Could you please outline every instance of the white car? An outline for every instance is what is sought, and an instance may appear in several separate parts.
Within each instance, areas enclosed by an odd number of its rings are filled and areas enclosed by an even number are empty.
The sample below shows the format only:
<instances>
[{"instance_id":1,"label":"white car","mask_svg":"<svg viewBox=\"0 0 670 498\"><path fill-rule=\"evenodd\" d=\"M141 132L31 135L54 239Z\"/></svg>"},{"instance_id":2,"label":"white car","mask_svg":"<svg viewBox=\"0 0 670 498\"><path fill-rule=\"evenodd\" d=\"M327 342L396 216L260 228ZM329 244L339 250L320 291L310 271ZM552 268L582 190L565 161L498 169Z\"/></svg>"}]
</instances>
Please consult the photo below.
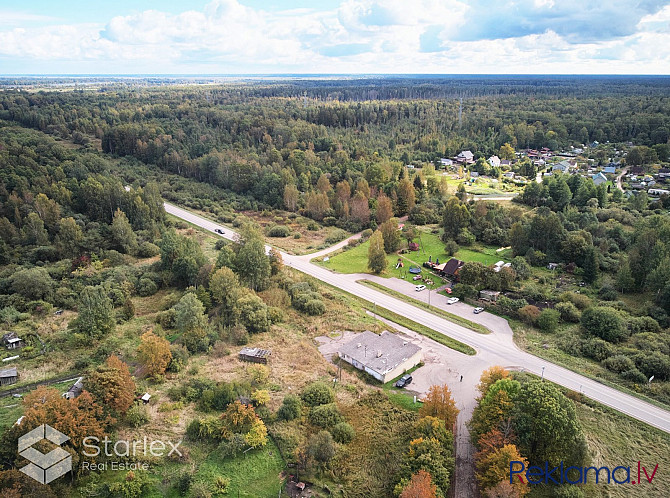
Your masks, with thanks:
<instances>
[{"instance_id":1,"label":"white car","mask_svg":"<svg viewBox=\"0 0 670 498\"><path fill-rule=\"evenodd\" d=\"M476 307L477 308L474 308L473 312L475 313L473 314L478 314L484 311L484 308L480 307Z\"/></svg>"},{"instance_id":2,"label":"white car","mask_svg":"<svg viewBox=\"0 0 670 498\"><path fill-rule=\"evenodd\" d=\"M458 302L459 302L459 298L454 297L447 299L447 304L449 305L454 304Z\"/></svg>"},{"instance_id":3,"label":"white car","mask_svg":"<svg viewBox=\"0 0 670 498\"><path fill-rule=\"evenodd\" d=\"M417 291L422 291L426 289L426 286L424 285L417 285L415 288L416 291L419 292Z\"/></svg>"}]
</instances>

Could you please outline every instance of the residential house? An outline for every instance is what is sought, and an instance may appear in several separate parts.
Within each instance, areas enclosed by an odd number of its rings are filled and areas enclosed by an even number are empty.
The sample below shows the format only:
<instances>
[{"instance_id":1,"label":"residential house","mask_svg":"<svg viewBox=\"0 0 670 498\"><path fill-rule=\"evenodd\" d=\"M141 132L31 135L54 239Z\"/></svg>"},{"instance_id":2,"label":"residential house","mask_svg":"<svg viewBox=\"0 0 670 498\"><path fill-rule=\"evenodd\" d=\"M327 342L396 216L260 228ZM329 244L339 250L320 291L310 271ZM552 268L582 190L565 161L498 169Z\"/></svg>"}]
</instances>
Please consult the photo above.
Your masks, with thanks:
<instances>
[{"instance_id":1,"label":"residential house","mask_svg":"<svg viewBox=\"0 0 670 498\"><path fill-rule=\"evenodd\" d=\"M492 168L493 167L499 167L501 166L501 162L500 158L496 155L495 155L488 158L488 161Z\"/></svg>"},{"instance_id":2,"label":"residential house","mask_svg":"<svg viewBox=\"0 0 670 498\"><path fill-rule=\"evenodd\" d=\"M502 167L510 167L512 165L512 161L508 160L501 160L500 164L501 164Z\"/></svg>"},{"instance_id":3,"label":"residential house","mask_svg":"<svg viewBox=\"0 0 670 498\"><path fill-rule=\"evenodd\" d=\"M238 356L240 360L244 361L267 364L268 358L271 354L271 350L266 350L259 348L244 347L239 351Z\"/></svg>"},{"instance_id":4,"label":"residential house","mask_svg":"<svg viewBox=\"0 0 670 498\"><path fill-rule=\"evenodd\" d=\"M460 269L464 264L464 261L459 260L455 258L450 258L439 271L442 275L447 277L453 280L458 281L458 273Z\"/></svg>"},{"instance_id":5,"label":"residential house","mask_svg":"<svg viewBox=\"0 0 670 498\"><path fill-rule=\"evenodd\" d=\"M349 363L358 369L366 372L384 384L402 374L420 363L422 358L421 353L421 348L398 335L385 331L378 335L368 330L357 335L349 342L341 346L337 351L339 358Z\"/></svg>"},{"instance_id":6,"label":"residential house","mask_svg":"<svg viewBox=\"0 0 670 498\"><path fill-rule=\"evenodd\" d=\"M440 161L441 166L446 167L452 166L453 164L453 160L451 159L445 158L441 158Z\"/></svg>"},{"instance_id":7,"label":"residential house","mask_svg":"<svg viewBox=\"0 0 670 498\"><path fill-rule=\"evenodd\" d=\"M614 166L606 166L603 170L604 173L607 174L615 174L616 172L616 167Z\"/></svg>"},{"instance_id":8,"label":"residential house","mask_svg":"<svg viewBox=\"0 0 670 498\"><path fill-rule=\"evenodd\" d=\"M646 192L651 196L652 196L670 195L670 190L664 189L650 189Z\"/></svg>"},{"instance_id":9,"label":"residential house","mask_svg":"<svg viewBox=\"0 0 670 498\"><path fill-rule=\"evenodd\" d=\"M472 164L475 162L473 153L469 150L466 150L461 152L455 157L456 162L464 164Z\"/></svg>"},{"instance_id":10,"label":"residential house","mask_svg":"<svg viewBox=\"0 0 670 498\"><path fill-rule=\"evenodd\" d=\"M558 171L564 173L568 173L573 166L568 160L564 160L552 166L552 171Z\"/></svg>"},{"instance_id":11,"label":"residential house","mask_svg":"<svg viewBox=\"0 0 670 498\"><path fill-rule=\"evenodd\" d=\"M8 385L16 383L18 380L18 372L16 367L4 370L0 370L0 386Z\"/></svg>"},{"instance_id":12,"label":"residential house","mask_svg":"<svg viewBox=\"0 0 670 498\"><path fill-rule=\"evenodd\" d=\"M606 183L608 180L606 176L601 172L598 173L592 176L592 179L595 185L597 186L601 184Z\"/></svg>"}]
</instances>

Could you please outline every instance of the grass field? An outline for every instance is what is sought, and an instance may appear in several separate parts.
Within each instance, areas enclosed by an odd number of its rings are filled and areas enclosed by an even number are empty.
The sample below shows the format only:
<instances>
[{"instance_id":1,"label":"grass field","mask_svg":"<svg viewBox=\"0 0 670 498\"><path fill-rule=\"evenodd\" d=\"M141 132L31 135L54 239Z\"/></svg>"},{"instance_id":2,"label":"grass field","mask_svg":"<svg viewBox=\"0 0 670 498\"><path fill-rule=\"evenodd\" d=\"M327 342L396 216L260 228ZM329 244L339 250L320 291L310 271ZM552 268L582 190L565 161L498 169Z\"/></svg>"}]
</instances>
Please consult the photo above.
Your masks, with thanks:
<instances>
[{"instance_id":1,"label":"grass field","mask_svg":"<svg viewBox=\"0 0 670 498\"><path fill-rule=\"evenodd\" d=\"M398 257L402 257L406 261L405 270L412 264L420 265L431 257L433 262L437 260L441 262L447 261L450 257L446 253L444 249L445 244L440 239L439 234L433 233L429 227L421 227L421 235L414 240L420 245L419 251L408 253L400 256L393 254L387 256L387 270L380 276L387 277L394 276L396 262ZM314 262L339 273L349 274L354 273L370 273L367 267L369 242L366 242L355 247L338 253L330 258L329 262L323 262L321 258L316 258ZM480 245L476 245L469 248L461 248L454 256L466 262L477 261L487 265L493 264L500 260L509 261L512 251L508 249L497 252L498 247Z\"/></svg>"},{"instance_id":2,"label":"grass field","mask_svg":"<svg viewBox=\"0 0 670 498\"><path fill-rule=\"evenodd\" d=\"M378 283L367 280L359 280L358 283L374 288L432 313L481 334L487 334L491 331L484 326L448 312L442 309L410 297L397 291L388 288Z\"/></svg>"}]
</instances>

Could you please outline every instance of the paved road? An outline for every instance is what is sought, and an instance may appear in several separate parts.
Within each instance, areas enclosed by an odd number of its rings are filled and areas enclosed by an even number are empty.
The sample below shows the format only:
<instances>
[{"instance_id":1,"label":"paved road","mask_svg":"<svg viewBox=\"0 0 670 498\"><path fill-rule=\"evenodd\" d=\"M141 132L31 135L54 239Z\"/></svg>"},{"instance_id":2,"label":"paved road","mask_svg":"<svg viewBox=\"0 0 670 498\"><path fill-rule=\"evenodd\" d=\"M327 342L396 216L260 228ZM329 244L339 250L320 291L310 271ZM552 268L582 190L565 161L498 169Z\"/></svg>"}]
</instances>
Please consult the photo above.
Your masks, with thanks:
<instances>
[{"instance_id":1,"label":"paved road","mask_svg":"<svg viewBox=\"0 0 670 498\"><path fill-rule=\"evenodd\" d=\"M358 276L335 273L309 262L315 255L297 256L282 253L285 264L341 289L407 317L414 321L469 345L477 350L477 361L484 360L487 364L521 368L537 375L542 375L549 380L572 390L577 391L603 404L664 431L670 433L670 412L581 375L520 350L513 342L510 335L502 330L486 335L476 333L396 298L357 283ZM206 229L213 231L217 228L225 230L224 238L233 239L235 235L231 230L170 204L166 203L165 208L167 212Z\"/></svg>"},{"instance_id":2,"label":"paved road","mask_svg":"<svg viewBox=\"0 0 670 498\"><path fill-rule=\"evenodd\" d=\"M621 172L616 178L615 180L616 186L619 190L624 191L622 184L622 180L623 176L625 176L628 171L628 167L625 167Z\"/></svg>"}]
</instances>

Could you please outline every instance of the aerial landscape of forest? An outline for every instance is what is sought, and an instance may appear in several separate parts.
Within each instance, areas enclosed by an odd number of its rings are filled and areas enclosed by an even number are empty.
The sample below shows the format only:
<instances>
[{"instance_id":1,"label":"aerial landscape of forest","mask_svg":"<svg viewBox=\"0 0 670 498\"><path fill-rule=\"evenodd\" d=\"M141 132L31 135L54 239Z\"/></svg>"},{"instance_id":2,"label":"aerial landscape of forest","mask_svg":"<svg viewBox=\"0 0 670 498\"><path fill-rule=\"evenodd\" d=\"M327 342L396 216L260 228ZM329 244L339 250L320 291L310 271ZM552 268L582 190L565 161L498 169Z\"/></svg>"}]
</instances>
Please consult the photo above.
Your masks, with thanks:
<instances>
[{"instance_id":1,"label":"aerial landscape of forest","mask_svg":"<svg viewBox=\"0 0 670 498\"><path fill-rule=\"evenodd\" d=\"M633 1L511 0L204 0L6 1L0 7L0 498L36 498L667 498L670 488L670 6L668 0Z\"/></svg>"}]
</instances>

